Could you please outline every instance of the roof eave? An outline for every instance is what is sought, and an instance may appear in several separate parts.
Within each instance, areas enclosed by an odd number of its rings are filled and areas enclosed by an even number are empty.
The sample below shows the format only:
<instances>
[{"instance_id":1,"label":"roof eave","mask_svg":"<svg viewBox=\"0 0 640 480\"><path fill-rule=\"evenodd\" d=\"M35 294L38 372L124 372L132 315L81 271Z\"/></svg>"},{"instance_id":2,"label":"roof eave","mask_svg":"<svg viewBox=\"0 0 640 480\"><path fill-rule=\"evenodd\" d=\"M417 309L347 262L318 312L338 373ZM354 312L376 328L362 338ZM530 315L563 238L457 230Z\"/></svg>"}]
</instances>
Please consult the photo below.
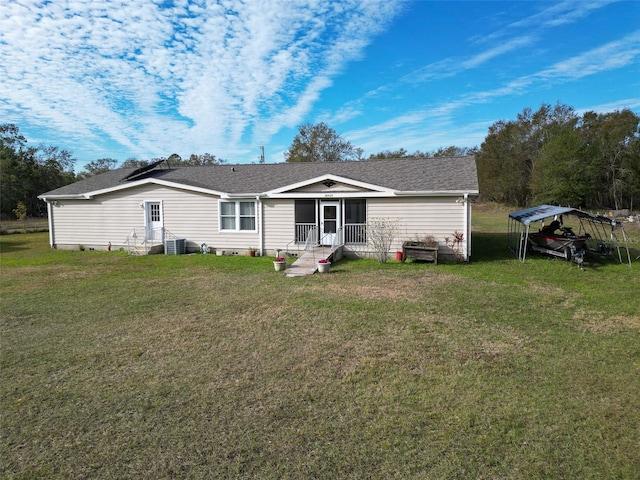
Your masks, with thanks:
<instances>
[{"instance_id":1,"label":"roof eave","mask_svg":"<svg viewBox=\"0 0 640 480\"><path fill-rule=\"evenodd\" d=\"M357 191L355 192L306 192L278 193L266 192L260 196L264 198L277 199L299 199L332 198L336 199L345 198L387 198L395 196L395 192L361 191Z\"/></svg>"},{"instance_id":2,"label":"roof eave","mask_svg":"<svg viewBox=\"0 0 640 480\"><path fill-rule=\"evenodd\" d=\"M78 194L70 194L50 195L44 194L37 197L43 200L84 200L91 199L96 196L115 192L132 188L143 185L150 184L160 185L183 190L187 190L211 195L222 196L230 195L225 192L189 185L184 183L174 182L152 178L145 179L106 188ZM250 194L250 196L255 196L255 194Z\"/></svg>"},{"instance_id":3,"label":"roof eave","mask_svg":"<svg viewBox=\"0 0 640 480\"><path fill-rule=\"evenodd\" d=\"M479 190L428 190L426 191L396 191L394 195L401 196L458 196L462 195L475 196L479 195Z\"/></svg>"},{"instance_id":4,"label":"roof eave","mask_svg":"<svg viewBox=\"0 0 640 480\"><path fill-rule=\"evenodd\" d=\"M72 199L77 200L77 199L82 200L90 199L92 197L85 194L74 194L48 195L44 194L37 197L37 198L46 202L52 201L63 200L68 200Z\"/></svg>"},{"instance_id":5,"label":"roof eave","mask_svg":"<svg viewBox=\"0 0 640 480\"><path fill-rule=\"evenodd\" d=\"M376 192L387 193L393 193L393 190L385 187L342 176L329 173L302 181L287 185L265 192L265 195L274 196L281 194L285 194L293 190L297 190L308 186L329 180Z\"/></svg>"}]
</instances>

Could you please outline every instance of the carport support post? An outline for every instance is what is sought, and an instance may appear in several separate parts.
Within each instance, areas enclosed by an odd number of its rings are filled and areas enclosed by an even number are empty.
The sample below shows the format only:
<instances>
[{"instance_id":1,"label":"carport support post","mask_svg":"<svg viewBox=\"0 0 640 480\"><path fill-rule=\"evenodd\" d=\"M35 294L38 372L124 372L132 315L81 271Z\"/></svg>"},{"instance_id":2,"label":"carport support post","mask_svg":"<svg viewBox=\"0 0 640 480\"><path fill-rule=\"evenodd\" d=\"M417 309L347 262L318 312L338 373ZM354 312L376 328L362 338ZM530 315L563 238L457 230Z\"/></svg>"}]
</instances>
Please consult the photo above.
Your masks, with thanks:
<instances>
[{"instance_id":1,"label":"carport support post","mask_svg":"<svg viewBox=\"0 0 640 480\"><path fill-rule=\"evenodd\" d=\"M524 240L524 244L522 246L523 250L522 261L524 262L526 258L526 255L528 243L528 238L529 234L530 224L527 224L526 227Z\"/></svg>"}]
</instances>

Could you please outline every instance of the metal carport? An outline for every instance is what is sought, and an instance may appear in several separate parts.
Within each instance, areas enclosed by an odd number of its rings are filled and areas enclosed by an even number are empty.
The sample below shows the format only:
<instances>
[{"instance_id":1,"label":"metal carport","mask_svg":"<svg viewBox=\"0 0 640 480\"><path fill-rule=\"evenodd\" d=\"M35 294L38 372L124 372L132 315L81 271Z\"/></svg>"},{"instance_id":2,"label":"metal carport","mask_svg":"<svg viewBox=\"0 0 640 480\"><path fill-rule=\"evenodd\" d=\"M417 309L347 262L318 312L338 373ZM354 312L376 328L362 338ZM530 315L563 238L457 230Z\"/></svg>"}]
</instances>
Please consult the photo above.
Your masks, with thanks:
<instances>
[{"instance_id":1,"label":"metal carport","mask_svg":"<svg viewBox=\"0 0 640 480\"><path fill-rule=\"evenodd\" d=\"M603 215L589 213L575 208L549 205L541 205L509 213L508 238L508 245L520 261L524 262L530 246L529 234L533 223L540 221L543 227L545 220L551 218L562 223L565 216L571 216L577 218L579 222L579 232L590 235L587 252L592 255L603 256L613 256L613 251L617 251L618 261L623 264L622 248L626 249L628 263L631 267L631 259L624 230L620 222ZM616 230L620 230L624 244L622 246L616 234Z\"/></svg>"}]
</instances>

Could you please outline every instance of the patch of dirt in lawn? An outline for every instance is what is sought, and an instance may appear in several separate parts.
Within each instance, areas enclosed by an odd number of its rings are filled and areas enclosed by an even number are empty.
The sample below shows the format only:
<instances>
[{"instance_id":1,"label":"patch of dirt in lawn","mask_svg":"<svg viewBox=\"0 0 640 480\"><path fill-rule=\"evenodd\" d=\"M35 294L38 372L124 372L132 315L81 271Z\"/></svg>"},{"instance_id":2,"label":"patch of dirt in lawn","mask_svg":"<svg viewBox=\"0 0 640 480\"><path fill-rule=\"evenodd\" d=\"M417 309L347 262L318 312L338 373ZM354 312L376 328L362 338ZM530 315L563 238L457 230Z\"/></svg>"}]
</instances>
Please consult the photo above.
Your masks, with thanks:
<instances>
[{"instance_id":1,"label":"patch of dirt in lawn","mask_svg":"<svg viewBox=\"0 0 640 480\"><path fill-rule=\"evenodd\" d=\"M423 299L423 294L428 292L435 285L460 281L459 277L452 275L424 275L419 278L414 277L410 278L391 278L387 277L376 280L369 277L363 278L358 283L347 285L335 283L324 284L306 288L307 291L320 291L324 293L338 296L343 295L355 296L369 300L388 300L419 301Z\"/></svg>"},{"instance_id":2,"label":"patch of dirt in lawn","mask_svg":"<svg viewBox=\"0 0 640 480\"><path fill-rule=\"evenodd\" d=\"M578 322L579 328L595 333L603 334L614 333L626 330L640 330L640 316L602 313L598 314L592 310L576 310L573 316L574 321Z\"/></svg>"},{"instance_id":3,"label":"patch of dirt in lawn","mask_svg":"<svg viewBox=\"0 0 640 480\"><path fill-rule=\"evenodd\" d=\"M36 290L44 287L71 281L76 281L94 277L104 271L108 271L108 269L96 267L89 270L81 267L73 267L66 265L57 265L53 266L44 266L24 267L19 269L15 269L6 274L5 280L11 275L15 276L18 279L7 288L8 291L22 292Z\"/></svg>"}]
</instances>

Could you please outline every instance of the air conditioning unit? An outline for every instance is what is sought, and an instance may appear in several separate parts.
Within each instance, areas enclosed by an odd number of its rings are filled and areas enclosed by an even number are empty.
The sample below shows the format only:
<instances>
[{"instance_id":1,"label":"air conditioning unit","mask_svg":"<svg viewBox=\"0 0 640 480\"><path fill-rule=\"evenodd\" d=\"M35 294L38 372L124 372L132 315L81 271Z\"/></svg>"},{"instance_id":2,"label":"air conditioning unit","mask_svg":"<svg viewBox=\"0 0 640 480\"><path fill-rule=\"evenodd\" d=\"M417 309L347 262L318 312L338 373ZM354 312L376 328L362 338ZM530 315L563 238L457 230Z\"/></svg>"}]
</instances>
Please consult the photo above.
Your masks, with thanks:
<instances>
[{"instance_id":1,"label":"air conditioning unit","mask_svg":"<svg viewBox=\"0 0 640 480\"><path fill-rule=\"evenodd\" d=\"M171 255L186 254L186 239L166 239L164 243L164 250L166 255Z\"/></svg>"}]
</instances>

